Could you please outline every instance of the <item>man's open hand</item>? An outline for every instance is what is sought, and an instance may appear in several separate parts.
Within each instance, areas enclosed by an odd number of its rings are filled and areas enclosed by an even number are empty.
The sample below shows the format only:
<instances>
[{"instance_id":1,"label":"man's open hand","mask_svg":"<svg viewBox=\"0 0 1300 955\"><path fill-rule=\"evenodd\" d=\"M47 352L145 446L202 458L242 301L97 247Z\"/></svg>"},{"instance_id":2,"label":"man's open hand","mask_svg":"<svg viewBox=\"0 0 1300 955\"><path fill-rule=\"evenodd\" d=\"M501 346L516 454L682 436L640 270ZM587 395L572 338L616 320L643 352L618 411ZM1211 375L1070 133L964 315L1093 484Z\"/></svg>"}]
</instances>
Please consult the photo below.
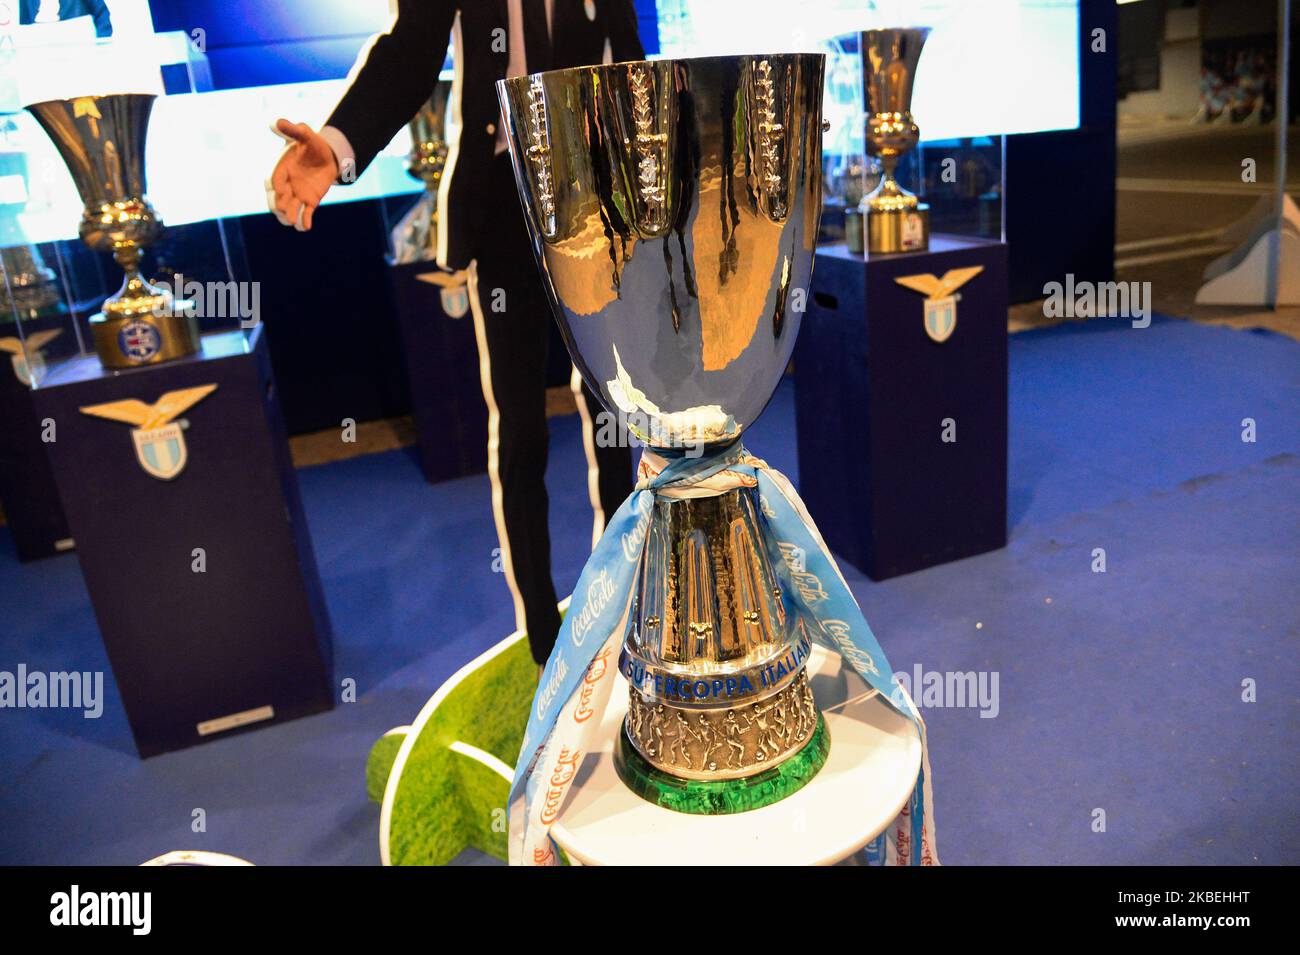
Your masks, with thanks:
<instances>
[{"instance_id":1,"label":"man's open hand","mask_svg":"<svg viewBox=\"0 0 1300 955\"><path fill-rule=\"evenodd\" d=\"M275 131L290 143L274 168L268 187L268 195L272 210L283 225L292 225L300 231L310 230L314 211L339 175L338 163L333 151L324 138L305 124L294 124L282 118L275 123Z\"/></svg>"}]
</instances>

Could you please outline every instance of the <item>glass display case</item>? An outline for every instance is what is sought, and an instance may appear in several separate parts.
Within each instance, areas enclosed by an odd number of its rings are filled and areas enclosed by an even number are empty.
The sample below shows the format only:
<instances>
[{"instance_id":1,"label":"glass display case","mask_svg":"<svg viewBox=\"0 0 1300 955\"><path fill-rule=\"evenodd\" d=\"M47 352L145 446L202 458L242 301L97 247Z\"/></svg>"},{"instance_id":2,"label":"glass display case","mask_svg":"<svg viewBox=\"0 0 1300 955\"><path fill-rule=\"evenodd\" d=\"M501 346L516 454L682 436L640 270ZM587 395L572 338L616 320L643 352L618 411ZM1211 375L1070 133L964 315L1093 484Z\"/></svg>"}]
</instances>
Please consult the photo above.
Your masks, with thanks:
<instances>
[{"instance_id":1,"label":"glass display case","mask_svg":"<svg viewBox=\"0 0 1300 955\"><path fill-rule=\"evenodd\" d=\"M451 69L443 69L431 97L408 124L405 133L397 135L399 140L406 136L408 149L403 163L409 180L378 199L385 233L384 238L389 265L404 265L437 262L437 224L439 192L449 152L445 129L453 76Z\"/></svg>"},{"instance_id":2,"label":"glass display case","mask_svg":"<svg viewBox=\"0 0 1300 955\"><path fill-rule=\"evenodd\" d=\"M186 33L124 35L97 39L85 20L18 28L0 35L0 344L22 383L39 388L66 362L95 362L97 351L106 369L119 370L175 357L153 331L164 311L202 337L221 332L247 336L259 319L259 289L249 278L240 230L233 220L193 218L189 210L150 191L152 165L172 166L194 131L175 110L153 108L164 101L196 103L210 83L203 50ZM117 304L123 317L108 329L120 352L116 361L107 361L104 318Z\"/></svg>"},{"instance_id":3,"label":"glass display case","mask_svg":"<svg viewBox=\"0 0 1300 955\"><path fill-rule=\"evenodd\" d=\"M997 0L997 4L950 0L808 0L793 17L787 0L657 0L662 56L702 56L770 50L821 52L827 54L824 114L830 125L824 139L826 184L823 239L844 240L845 214L879 183L882 169L865 151L861 59L858 49L859 31L922 27L930 30L916 72L910 108L923 140L903 156L895 176L899 185L930 204L930 232L991 239L1003 238L1004 136L1076 128L1080 117L1079 0Z\"/></svg>"},{"instance_id":4,"label":"glass display case","mask_svg":"<svg viewBox=\"0 0 1300 955\"><path fill-rule=\"evenodd\" d=\"M931 205L931 228L935 232L1005 241L1004 192L1005 136L981 136L949 140L921 141L916 152L914 177L918 184L918 191Z\"/></svg>"},{"instance_id":5,"label":"glass display case","mask_svg":"<svg viewBox=\"0 0 1300 955\"><path fill-rule=\"evenodd\" d=\"M378 199L393 312L400 336L421 466L427 481L434 483L484 471L487 465L487 419L479 375L479 363L466 271L449 272L438 265L438 226L440 191L448 153L445 129L453 72L445 68L431 96L395 141L404 140L407 184Z\"/></svg>"},{"instance_id":6,"label":"glass display case","mask_svg":"<svg viewBox=\"0 0 1300 955\"><path fill-rule=\"evenodd\" d=\"M999 240L1004 239L1004 135L980 135L927 140L925 115L913 112L921 133L921 141L901 157L896 173L898 183L930 206L930 232ZM879 159L868 154L865 145L866 114L864 104L861 57L856 32L826 40L825 115L829 125L823 139L824 205L821 240L837 242L846 240L846 213L856 212L862 199L878 186L883 172ZM861 222L850 223L860 231Z\"/></svg>"}]
</instances>

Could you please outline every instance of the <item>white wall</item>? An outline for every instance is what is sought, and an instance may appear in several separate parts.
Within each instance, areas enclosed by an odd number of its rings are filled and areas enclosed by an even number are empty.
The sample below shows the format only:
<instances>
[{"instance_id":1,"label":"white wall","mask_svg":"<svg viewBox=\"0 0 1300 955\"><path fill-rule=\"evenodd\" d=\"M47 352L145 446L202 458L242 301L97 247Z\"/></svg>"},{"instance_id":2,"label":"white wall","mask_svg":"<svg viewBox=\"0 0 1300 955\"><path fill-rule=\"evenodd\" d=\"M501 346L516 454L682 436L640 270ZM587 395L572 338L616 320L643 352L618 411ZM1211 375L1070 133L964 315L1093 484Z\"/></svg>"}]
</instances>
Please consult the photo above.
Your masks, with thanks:
<instances>
[{"instance_id":1,"label":"white wall","mask_svg":"<svg viewBox=\"0 0 1300 955\"><path fill-rule=\"evenodd\" d=\"M1196 7L1166 10L1163 48L1161 54L1159 89L1132 93L1118 103L1118 111L1121 117L1160 117L1173 116L1190 118L1199 106L1201 54L1200 37L1200 12Z\"/></svg>"}]
</instances>

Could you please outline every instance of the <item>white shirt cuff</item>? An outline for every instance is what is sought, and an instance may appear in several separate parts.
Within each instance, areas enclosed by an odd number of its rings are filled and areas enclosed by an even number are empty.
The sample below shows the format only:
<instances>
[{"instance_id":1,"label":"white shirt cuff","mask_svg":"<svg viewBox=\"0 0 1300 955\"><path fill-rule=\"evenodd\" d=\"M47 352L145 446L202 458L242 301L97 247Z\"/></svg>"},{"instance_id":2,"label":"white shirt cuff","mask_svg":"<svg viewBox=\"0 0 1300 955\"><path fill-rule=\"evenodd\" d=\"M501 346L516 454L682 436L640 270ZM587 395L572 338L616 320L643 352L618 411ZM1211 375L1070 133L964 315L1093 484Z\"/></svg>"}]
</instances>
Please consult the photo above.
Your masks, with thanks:
<instances>
[{"instance_id":1,"label":"white shirt cuff","mask_svg":"<svg viewBox=\"0 0 1300 955\"><path fill-rule=\"evenodd\" d=\"M330 147L335 156L339 171L338 182L346 184L356 181L357 175L355 154L349 141L345 135L335 127L327 125L318 132Z\"/></svg>"}]
</instances>

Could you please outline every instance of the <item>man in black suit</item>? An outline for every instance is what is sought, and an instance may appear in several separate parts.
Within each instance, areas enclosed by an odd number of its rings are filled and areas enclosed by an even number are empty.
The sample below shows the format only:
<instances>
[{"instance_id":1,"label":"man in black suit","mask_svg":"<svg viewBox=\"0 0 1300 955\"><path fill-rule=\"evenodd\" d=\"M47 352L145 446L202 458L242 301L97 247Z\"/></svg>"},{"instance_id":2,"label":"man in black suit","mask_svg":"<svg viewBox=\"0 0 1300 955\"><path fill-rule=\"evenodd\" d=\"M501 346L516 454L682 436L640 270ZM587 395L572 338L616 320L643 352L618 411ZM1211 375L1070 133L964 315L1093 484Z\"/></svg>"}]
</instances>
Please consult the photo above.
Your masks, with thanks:
<instances>
[{"instance_id":1,"label":"man in black suit","mask_svg":"<svg viewBox=\"0 0 1300 955\"><path fill-rule=\"evenodd\" d=\"M545 409L545 376L550 310L533 256L507 150L495 85L498 79L553 69L644 58L631 0L398 0L394 21L361 52L349 88L320 132L280 119L275 129L291 143L272 174L273 210L282 223L306 231L323 196L336 181L352 181L433 93L450 35L456 74L448 110L448 155L439 195L438 265L450 271L466 270L479 353L482 386L489 413L489 471L504 574L513 596L517 625L527 631L535 661L546 662L560 623L551 573L545 473L548 437ZM630 450L596 446L592 421L600 406L574 372L573 388L582 417L589 469L588 488L594 512L593 545L603 530L605 514L612 514L632 490Z\"/></svg>"}]
</instances>

